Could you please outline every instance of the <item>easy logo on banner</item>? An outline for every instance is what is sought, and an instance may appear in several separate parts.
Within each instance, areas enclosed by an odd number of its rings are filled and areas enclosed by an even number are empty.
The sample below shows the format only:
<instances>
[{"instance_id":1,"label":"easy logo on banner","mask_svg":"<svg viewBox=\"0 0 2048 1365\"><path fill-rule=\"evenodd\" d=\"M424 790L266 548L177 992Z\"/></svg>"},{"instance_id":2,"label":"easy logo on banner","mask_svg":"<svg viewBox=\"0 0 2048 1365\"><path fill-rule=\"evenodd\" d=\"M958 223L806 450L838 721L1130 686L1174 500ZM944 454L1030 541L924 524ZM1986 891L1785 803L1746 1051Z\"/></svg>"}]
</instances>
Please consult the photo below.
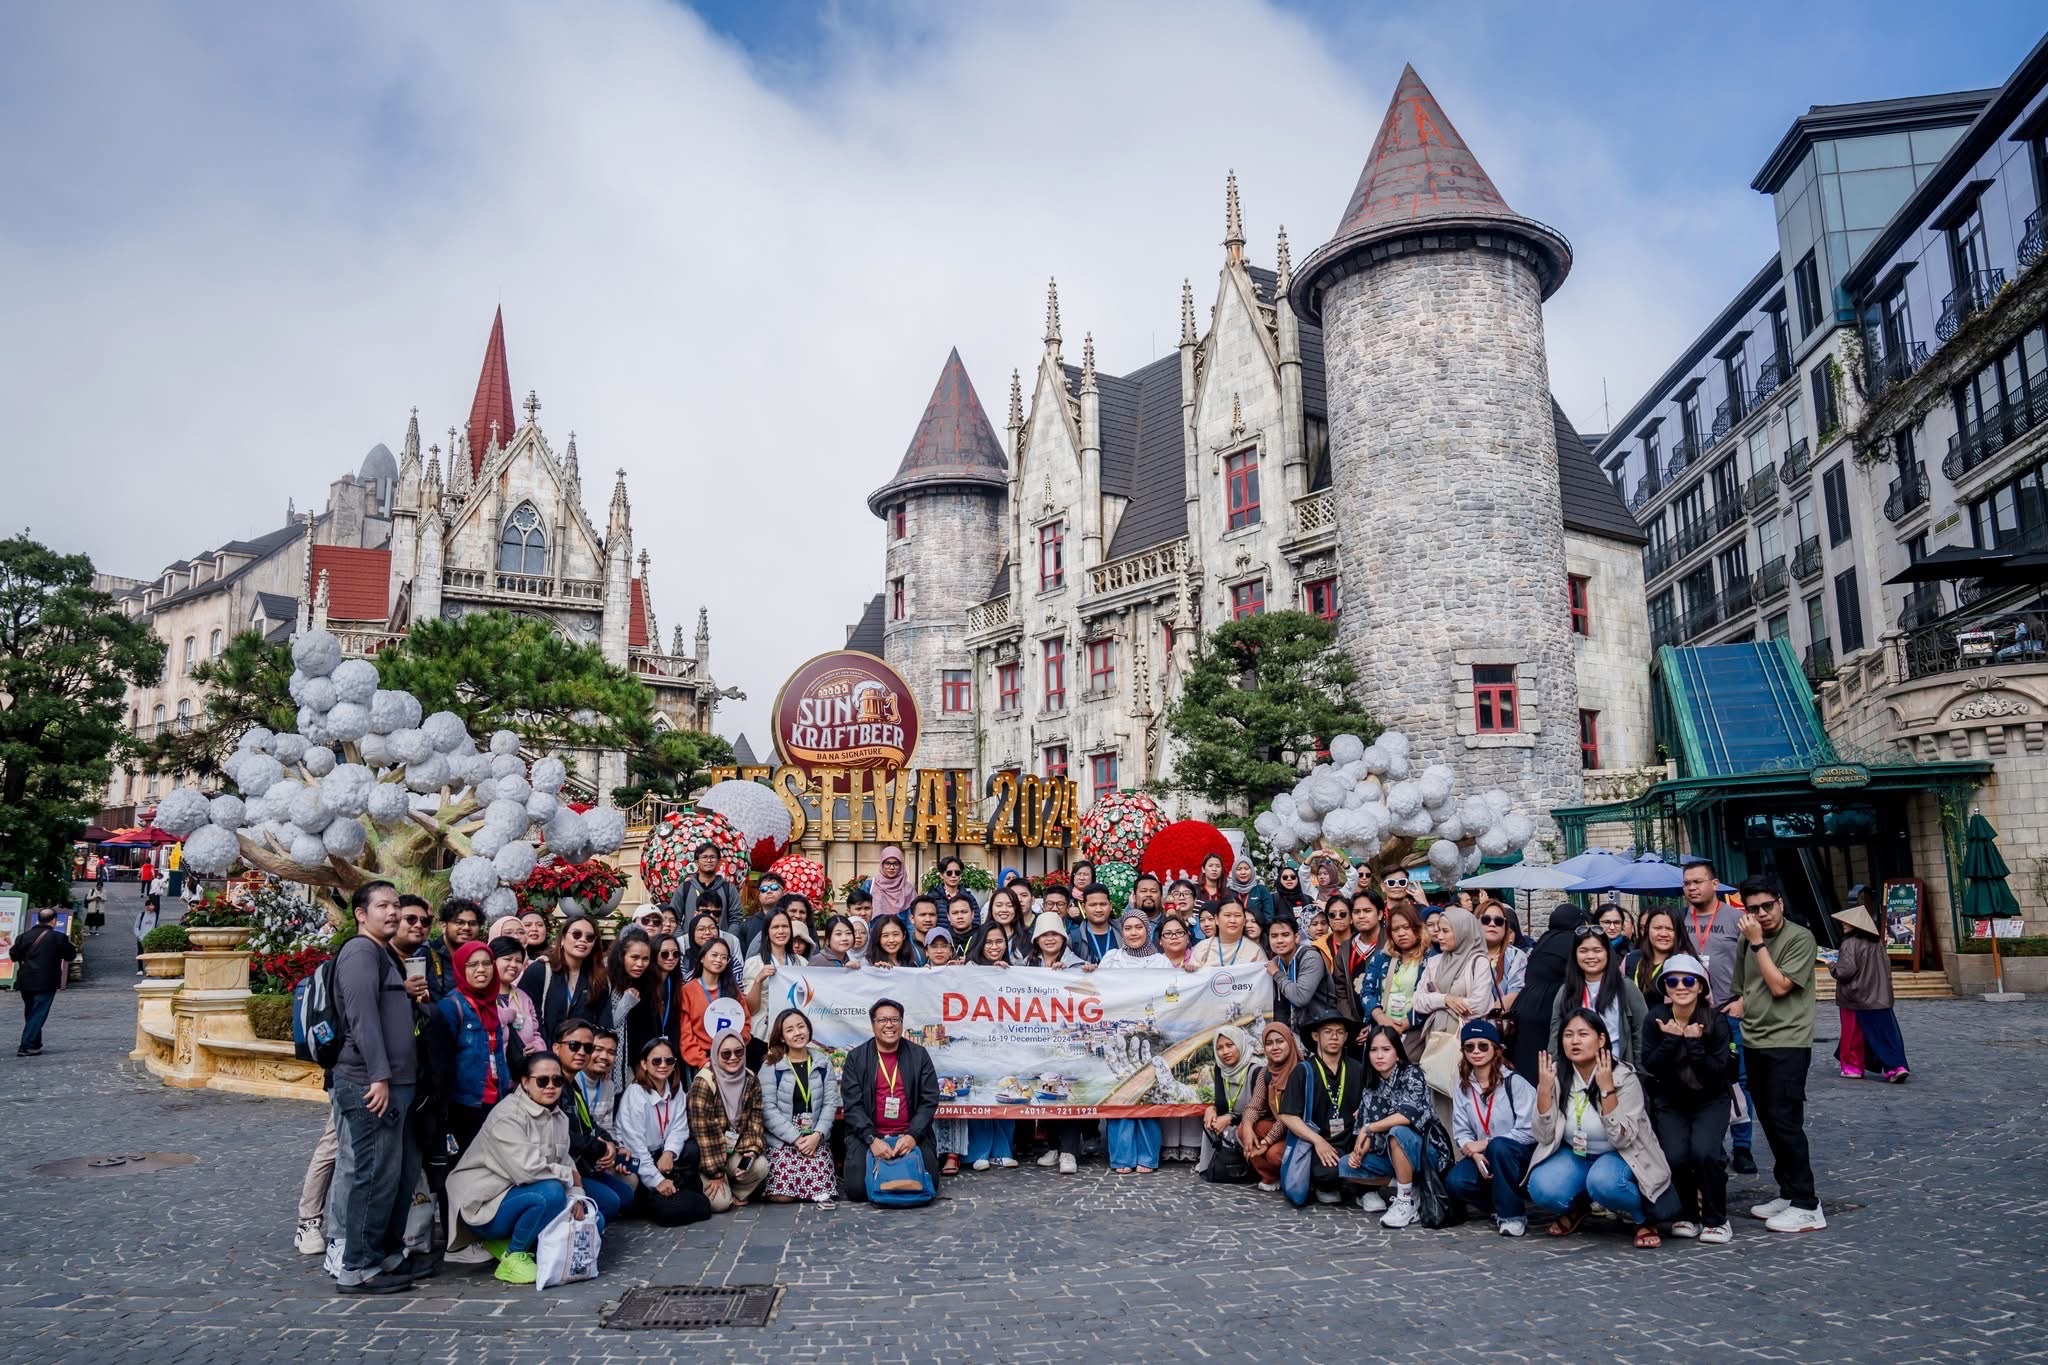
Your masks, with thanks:
<instances>
[{"instance_id":1,"label":"easy logo on banner","mask_svg":"<svg viewBox=\"0 0 2048 1365\"><path fill-rule=\"evenodd\" d=\"M1250 1025L1270 1010L1270 979L1260 967L1196 971L1117 969L1096 971L950 966L940 968L780 969L770 983L771 1018L785 1008L800 1008L809 1018L817 1045L830 1051L837 1066L848 1050L871 1038L867 1012L875 999L886 996L905 1005L905 1037L929 1049L940 1081L941 1118L1187 1117L1202 1112L1211 1100L1213 1037L1226 1024Z\"/></svg>"}]
</instances>

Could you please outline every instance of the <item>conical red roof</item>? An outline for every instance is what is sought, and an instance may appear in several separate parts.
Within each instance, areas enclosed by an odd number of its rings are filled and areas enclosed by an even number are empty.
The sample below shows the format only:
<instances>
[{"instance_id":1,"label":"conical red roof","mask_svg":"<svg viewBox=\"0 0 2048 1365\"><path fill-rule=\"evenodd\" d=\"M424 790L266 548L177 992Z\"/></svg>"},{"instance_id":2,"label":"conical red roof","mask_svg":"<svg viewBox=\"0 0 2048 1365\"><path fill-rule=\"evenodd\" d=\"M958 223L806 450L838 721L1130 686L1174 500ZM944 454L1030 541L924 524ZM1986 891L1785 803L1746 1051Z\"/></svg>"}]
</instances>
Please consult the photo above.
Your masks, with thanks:
<instances>
[{"instance_id":1,"label":"conical red roof","mask_svg":"<svg viewBox=\"0 0 2048 1365\"><path fill-rule=\"evenodd\" d=\"M471 453L473 479L480 473L491 440L492 424L496 422L499 442L510 443L516 428L500 306L495 315L467 428Z\"/></svg>"},{"instance_id":2,"label":"conical red roof","mask_svg":"<svg viewBox=\"0 0 2048 1365\"><path fill-rule=\"evenodd\" d=\"M869 505L879 516L882 501L911 487L940 485L979 484L1001 489L1008 485L1008 463L1001 444L979 400L956 347L950 351L930 399L894 477L869 497Z\"/></svg>"}]
</instances>

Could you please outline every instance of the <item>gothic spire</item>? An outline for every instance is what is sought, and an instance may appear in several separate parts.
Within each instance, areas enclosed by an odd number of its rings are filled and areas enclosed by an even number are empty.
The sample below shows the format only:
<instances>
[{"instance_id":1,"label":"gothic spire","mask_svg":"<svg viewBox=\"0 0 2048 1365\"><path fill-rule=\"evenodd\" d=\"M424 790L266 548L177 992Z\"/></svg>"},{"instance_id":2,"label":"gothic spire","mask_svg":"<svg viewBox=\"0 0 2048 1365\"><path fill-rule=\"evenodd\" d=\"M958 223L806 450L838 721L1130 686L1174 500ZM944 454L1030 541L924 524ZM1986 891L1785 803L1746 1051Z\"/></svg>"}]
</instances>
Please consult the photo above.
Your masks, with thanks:
<instances>
[{"instance_id":1,"label":"gothic spire","mask_svg":"<svg viewBox=\"0 0 2048 1365\"><path fill-rule=\"evenodd\" d=\"M1008 424L1011 428L1021 428L1024 422L1020 372L1014 367L1010 382Z\"/></svg>"},{"instance_id":2,"label":"gothic spire","mask_svg":"<svg viewBox=\"0 0 2048 1365\"><path fill-rule=\"evenodd\" d=\"M1181 333L1180 344L1184 346L1197 344L1199 338L1196 330L1195 307L1191 282L1184 278L1181 302Z\"/></svg>"},{"instance_id":3,"label":"gothic spire","mask_svg":"<svg viewBox=\"0 0 2048 1365\"><path fill-rule=\"evenodd\" d=\"M580 497L580 466L576 441L576 433L572 430L569 435L563 459L563 466L565 477L572 491L572 497Z\"/></svg>"},{"instance_id":4,"label":"gothic spire","mask_svg":"<svg viewBox=\"0 0 2048 1365\"><path fill-rule=\"evenodd\" d=\"M1224 241L1227 263L1242 264L1245 242L1238 186L1233 169L1227 173L1226 190L1226 235Z\"/></svg>"},{"instance_id":5,"label":"gothic spire","mask_svg":"<svg viewBox=\"0 0 2048 1365\"><path fill-rule=\"evenodd\" d=\"M411 409L401 454L401 468L407 460L417 465L421 457L420 433L418 419L418 410L415 405Z\"/></svg>"},{"instance_id":6,"label":"gothic spire","mask_svg":"<svg viewBox=\"0 0 2048 1365\"><path fill-rule=\"evenodd\" d=\"M1046 329L1043 340L1048 350L1058 351L1061 340L1061 332L1056 279L1049 279L1047 298L1046 319Z\"/></svg>"},{"instance_id":7,"label":"gothic spire","mask_svg":"<svg viewBox=\"0 0 2048 1365\"><path fill-rule=\"evenodd\" d=\"M1291 254L1285 227L1281 225L1277 234L1276 255L1277 293L1284 294L1291 283L1292 275Z\"/></svg>"},{"instance_id":8,"label":"gothic spire","mask_svg":"<svg viewBox=\"0 0 2048 1365\"><path fill-rule=\"evenodd\" d=\"M630 521L630 507L626 486L626 470L622 467L616 471L616 480L610 503L610 530L616 532L626 528Z\"/></svg>"},{"instance_id":9,"label":"gothic spire","mask_svg":"<svg viewBox=\"0 0 2048 1365\"><path fill-rule=\"evenodd\" d=\"M1084 341L1080 388L1083 393L1095 392L1097 388L1094 347L1092 340L1092 332L1084 333Z\"/></svg>"},{"instance_id":10,"label":"gothic spire","mask_svg":"<svg viewBox=\"0 0 2048 1365\"><path fill-rule=\"evenodd\" d=\"M499 444L498 432L510 433L516 430L513 401L505 348L501 306L495 314L467 427L472 479L479 474L490 448ZM488 439L490 447L482 445Z\"/></svg>"}]
</instances>

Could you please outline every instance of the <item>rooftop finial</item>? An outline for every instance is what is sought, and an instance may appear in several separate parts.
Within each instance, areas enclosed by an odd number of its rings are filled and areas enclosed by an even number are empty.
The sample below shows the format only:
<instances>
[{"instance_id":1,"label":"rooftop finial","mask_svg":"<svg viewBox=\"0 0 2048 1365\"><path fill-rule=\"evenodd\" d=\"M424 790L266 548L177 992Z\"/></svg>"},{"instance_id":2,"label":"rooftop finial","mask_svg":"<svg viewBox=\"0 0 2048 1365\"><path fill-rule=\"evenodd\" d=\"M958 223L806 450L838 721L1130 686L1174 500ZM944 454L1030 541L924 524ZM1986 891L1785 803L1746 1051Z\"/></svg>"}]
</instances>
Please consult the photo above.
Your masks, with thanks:
<instances>
[{"instance_id":1,"label":"rooftop finial","mask_svg":"<svg viewBox=\"0 0 2048 1365\"><path fill-rule=\"evenodd\" d=\"M1194 301L1191 282L1184 278L1181 302L1181 345L1195 345L1199 339L1196 329Z\"/></svg>"},{"instance_id":2,"label":"rooftop finial","mask_svg":"<svg viewBox=\"0 0 2048 1365\"><path fill-rule=\"evenodd\" d=\"M1013 367L1010 385L1009 404L1009 418L1008 425L1013 428L1021 428L1023 424L1023 405L1020 372Z\"/></svg>"},{"instance_id":3,"label":"rooftop finial","mask_svg":"<svg viewBox=\"0 0 2048 1365\"><path fill-rule=\"evenodd\" d=\"M1291 282L1291 255L1286 231L1283 224L1278 231L1276 254L1277 291L1284 294Z\"/></svg>"},{"instance_id":4,"label":"rooftop finial","mask_svg":"<svg viewBox=\"0 0 2048 1365\"><path fill-rule=\"evenodd\" d=\"M401 458L407 458L416 461L420 458L420 432L417 414L419 409L415 406L411 408Z\"/></svg>"},{"instance_id":5,"label":"rooftop finial","mask_svg":"<svg viewBox=\"0 0 2048 1365\"><path fill-rule=\"evenodd\" d=\"M528 425L533 425L536 421L537 413L542 407L535 390L530 389L522 406L525 411Z\"/></svg>"},{"instance_id":6,"label":"rooftop finial","mask_svg":"<svg viewBox=\"0 0 2048 1365\"><path fill-rule=\"evenodd\" d=\"M1081 388L1083 392L1093 392L1096 388L1095 356L1091 332L1084 334L1084 341L1081 380Z\"/></svg>"},{"instance_id":7,"label":"rooftop finial","mask_svg":"<svg viewBox=\"0 0 2048 1365\"><path fill-rule=\"evenodd\" d=\"M1045 343L1049 349L1057 350L1061 341L1061 332L1056 279L1049 279L1047 299Z\"/></svg>"},{"instance_id":8,"label":"rooftop finial","mask_svg":"<svg viewBox=\"0 0 2048 1365\"><path fill-rule=\"evenodd\" d=\"M1226 184L1226 236L1224 240L1228 262L1241 263L1243 259L1244 238L1241 207L1238 187L1233 168L1228 172Z\"/></svg>"}]
</instances>

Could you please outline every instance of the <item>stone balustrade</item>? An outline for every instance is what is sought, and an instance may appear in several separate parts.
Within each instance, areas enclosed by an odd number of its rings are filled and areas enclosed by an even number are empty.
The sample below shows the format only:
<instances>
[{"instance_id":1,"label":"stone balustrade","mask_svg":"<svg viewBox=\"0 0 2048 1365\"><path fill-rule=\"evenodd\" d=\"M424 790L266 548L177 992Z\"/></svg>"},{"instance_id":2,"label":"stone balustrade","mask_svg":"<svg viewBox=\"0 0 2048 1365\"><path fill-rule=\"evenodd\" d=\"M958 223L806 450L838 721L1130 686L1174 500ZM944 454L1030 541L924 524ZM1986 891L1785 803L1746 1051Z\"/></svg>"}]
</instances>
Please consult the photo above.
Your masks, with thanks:
<instances>
[{"instance_id":1,"label":"stone balustrade","mask_svg":"<svg viewBox=\"0 0 2048 1365\"><path fill-rule=\"evenodd\" d=\"M208 936L236 940L217 947L196 947L183 953L182 977L148 976L135 986L138 1004L135 1046L129 1057L142 1063L167 1086L326 1102L320 1068L296 1057L292 1042L256 1039L244 1009L250 996L246 930ZM149 955L160 960L171 955Z\"/></svg>"},{"instance_id":2,"label":"stone balustrade","mask_svg":"<svg viewBox=\"0 0 2048 1365\"><path fill-rule=\"evenodd\" d=\"M1593 769L1583 772L1583 802L1588 805L1616 803L1634 800L1653 785L1674 775L1671 765L1655 765L1637 768Z\"/></svg>"},{"instance_id":3,"label":"stone balustrade","mask_svg":"<svg viewBox=\"0 0 2048 1365\"><path fill-rule=\"evenodd\" d=\"M1325 489L1294 499L1292 504L1293 526L1296 534L1306 534L1336 527L1336 506L1332 490Z\"/></svg>"},{"instance_id":4,"label":"stone balustrade","mask_svg":"<svg viewBox=\"0 0 2048 1365\"><path fill-rule=\"evenodd\" d=\"M1184 572L1187 564L1188 546L1186 540L1179 540L1089 569L1089 593L1093 597L1158 583L1170 583L1174 576Z\"/></svg>"}]
</instances>

